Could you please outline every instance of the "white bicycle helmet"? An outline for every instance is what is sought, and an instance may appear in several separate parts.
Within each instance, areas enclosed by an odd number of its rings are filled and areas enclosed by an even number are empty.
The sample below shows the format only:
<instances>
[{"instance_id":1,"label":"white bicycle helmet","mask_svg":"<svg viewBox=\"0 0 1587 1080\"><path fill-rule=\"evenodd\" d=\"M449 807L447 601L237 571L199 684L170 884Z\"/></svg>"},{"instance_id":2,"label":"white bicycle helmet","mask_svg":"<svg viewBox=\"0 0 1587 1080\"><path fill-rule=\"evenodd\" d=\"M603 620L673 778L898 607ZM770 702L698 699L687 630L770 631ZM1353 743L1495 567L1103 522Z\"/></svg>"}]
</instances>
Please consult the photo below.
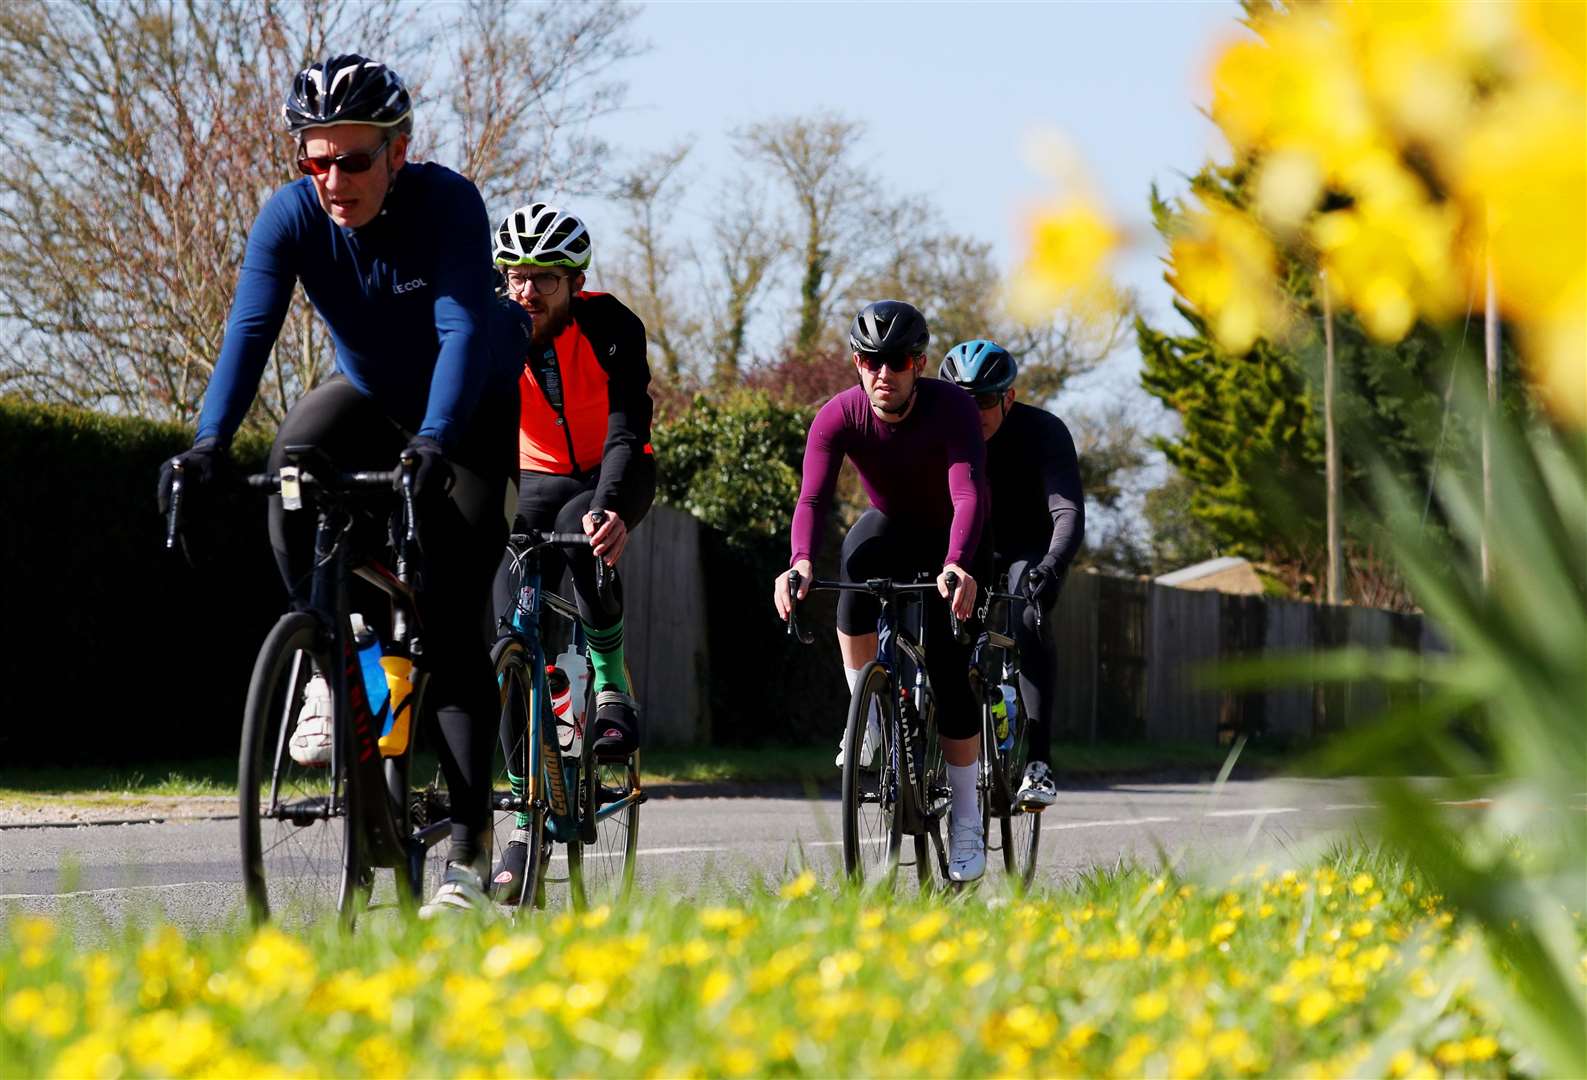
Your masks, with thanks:
<instances>
[{"instance_id":1,"label":"white bicycle helmet","mask_svg":"<svg viewBox=\"0 0 1587 1080\"><path fill-rule=\"evenodd\" d=\"M513 211L502 221L495 234L493 260L499 266L560 266L582 271L589 266L592 252L590 235L580 218L555 206L536 202Z\"/></svg>"}]
</instances>

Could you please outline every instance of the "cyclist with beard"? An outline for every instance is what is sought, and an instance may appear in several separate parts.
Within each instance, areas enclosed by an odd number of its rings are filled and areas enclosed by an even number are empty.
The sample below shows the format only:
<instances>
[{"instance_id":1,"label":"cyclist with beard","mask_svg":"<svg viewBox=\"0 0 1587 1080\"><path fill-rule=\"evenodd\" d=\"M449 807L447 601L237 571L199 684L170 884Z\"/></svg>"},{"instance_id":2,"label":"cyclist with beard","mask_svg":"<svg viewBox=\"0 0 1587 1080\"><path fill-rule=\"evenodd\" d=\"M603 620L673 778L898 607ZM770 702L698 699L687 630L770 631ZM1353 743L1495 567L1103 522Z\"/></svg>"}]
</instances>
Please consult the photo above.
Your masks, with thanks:
<instances>
[{"instance_id":1,"label":"cyclist with beard","mask_svg":"<svg viewBox=\"0 0 1587 1080\"><path fill-rule=\"evenodd\" d=\"M885 299L865 306L852 321L849 342L859 385L835 396L819 411L808 432L801 491L792 521L790 566L803 577L798 597L790 597L786 572L775 579L774 603L786 621L793 600L804 598L843 457L853 461L872 506L848 532L841 550L841 577L856 582L878 577L910 581L920 572L935 576L940 597L924 604L929 638L928 672L938 705L938 728L952 793L949 872L954 881L973 881L984 873L985 849L977 798L980 714L968 678L970 648L950 636L948 609L961 619L970 618L978 583L990 568L978 552L988 500L984 479L985 448L972 398L950 384L922 377L929 332L924 316L909 303ZM843 592L837 614L839 648L851 692L865 664L877 655L878 600L866 594ZM880 740L878 717L871 716L859 753L868 765ZM960 579L951 594L945 578L951 572ZM838 763L857 748L841 746Z\"/></svg>"},{"instance_id":2,"label":"cyclist with beard","mask_svg":"<svg viewBox=\"0 0 1587 1080\"><path fill-rule=\"evenodd\" d=\"M595 558L615 567L631 533L650 509L657 485L650 430L653 408L643 322L610 294L583 290L592 255L591 236L578 216L539 201L513 211L495 232L494 261L503 271L507 293L533 324L520 378L519 491L517 518L524 528L586 533L593 547L546 552L543 563L546 582L560 580L564 558L571 573L583 631L589 646L596 697L595 753L623 758L639 744L638 711L626 669L620 585L615 589L615 613L603 606L596 587ZM501 902L513 902L522 888L530 836L522 818L493 874L493 894ZM504 562L496 580L496 609L505 614L514 602L509 565Z\"/></svg>"},{"instance_id":3,"label":"cyclist with beard","mask_svg":"<svg viewBox=\"0 0 1587 1080\"><path fill-rule=\"evenodd\" d=\"M1055 605L1068 570L1081 545L1084 532L1084 503L1081 477L1073 438L1061 419L1039 408L1015 401L1016 358L992 341L974 340L957 344L945 357L938 376L971 394L980 412L980 426L987 445L987 474L993 495L991 521L997 569L1008 574L1009 591L1026 597L1015 630L1020 656L1020 693L1032 721L1029 760L1016 798L1024 807L1039 808L1054 804L1057 792L1050 770L1051 730L1057 674L1050 620L1037 629L1036 610L1048 615Z\"/></svg>"}]
</instances>

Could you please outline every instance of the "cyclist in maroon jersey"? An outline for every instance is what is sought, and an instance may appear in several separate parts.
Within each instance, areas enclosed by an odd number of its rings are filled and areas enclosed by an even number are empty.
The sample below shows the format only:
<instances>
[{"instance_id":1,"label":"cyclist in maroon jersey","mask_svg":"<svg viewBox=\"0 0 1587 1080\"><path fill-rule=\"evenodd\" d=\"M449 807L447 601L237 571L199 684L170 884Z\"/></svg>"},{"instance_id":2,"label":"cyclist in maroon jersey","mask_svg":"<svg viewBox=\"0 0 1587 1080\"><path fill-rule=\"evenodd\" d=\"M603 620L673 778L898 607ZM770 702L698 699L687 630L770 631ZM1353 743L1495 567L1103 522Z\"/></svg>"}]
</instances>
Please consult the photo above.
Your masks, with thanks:
<instances>
[{"instance_id":1,"label":"cyclist in maroon jersey","mask_svg":"<svg viewBox=\"0 0 1587 1080\"><path fill-rule=\"evenodd\" d=\"M984 475L985 447L975 402L955 385L923 377L929 331L923 315L907 302L884 300L865 306L850 324L850 347L859 385L835 396L819 411L808 433L801 491L793 518L790 565L804 579L798 597L790 597L786 573L776 577L774 603L785 621L794 599L803 599L843 458L853 461L872 506L845 536L841 557L842 578L854 582L876 577L907 580L922 572L936 576L940 597L924 604L929 636L928 673L937 699L939 732L952 793L949 871L954 881L973 881L984 873L985 851L977 798L980 715L967 677L971 648L954 640L947 625L949 607L960 620L971 617L977 585L989 572L980 542L989 503ZM869 595L847 592L840 595L837 618L839 647L851 691L866 663L877 655L878 600ZM879 719L871 716L859 754L868 764L879 744ZM951 572L960 580L951 592L946 581ZM838 764L855 748L841 746Z\"/></svg>"}]
</instances>

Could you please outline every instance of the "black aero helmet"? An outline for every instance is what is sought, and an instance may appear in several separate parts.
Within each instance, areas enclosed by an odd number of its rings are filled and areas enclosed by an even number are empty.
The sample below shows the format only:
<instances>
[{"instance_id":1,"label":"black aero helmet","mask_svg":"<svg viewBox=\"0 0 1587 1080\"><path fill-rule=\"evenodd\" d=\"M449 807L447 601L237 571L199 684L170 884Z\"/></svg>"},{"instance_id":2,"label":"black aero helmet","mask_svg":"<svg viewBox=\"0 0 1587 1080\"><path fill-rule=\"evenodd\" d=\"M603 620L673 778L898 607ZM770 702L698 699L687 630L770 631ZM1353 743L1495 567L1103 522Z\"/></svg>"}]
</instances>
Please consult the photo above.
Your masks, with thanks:
<instances>
[{"instance_id":1,"label":"black aero helmet","mask_svg":"<svg viewBox=\"0 0 1587 1080\"><path fill-rule=\"evenodd\" d=\"M1009 352L994 342L982 338L959 343L948 352L939 371L939 378L952 382L973 395L1001 394L1013 384L1018 374L1017 362Z\"/></svg>"},{"instance_id":2,"label":"black aero helmet","mask_svg":"<svg viewBox=\"0 0 1587 1080\"><path fill-rule=\"evenodd\" d=\"M385 65L356 54L344 54L313 64L298 73L283 105L283 116L289 132L296 135L309 128L357 123L393 128L409 116L412 107L408 91L400 78Z\"/></svg>"},{"instance_id":3,"label":"black aero helmet","mask_svg":"<svg viewBox=\"0 0 1587 1080\"><path fill-rule=\"evenodd\" d=\"M930 336L925 318L917 308L905 302L893 300L882 300L868 304L854 317L849 334L849 343L852 350L858 353L894 353L915 354L923 352L929 342Z\"/></svg>"}]
</instances>

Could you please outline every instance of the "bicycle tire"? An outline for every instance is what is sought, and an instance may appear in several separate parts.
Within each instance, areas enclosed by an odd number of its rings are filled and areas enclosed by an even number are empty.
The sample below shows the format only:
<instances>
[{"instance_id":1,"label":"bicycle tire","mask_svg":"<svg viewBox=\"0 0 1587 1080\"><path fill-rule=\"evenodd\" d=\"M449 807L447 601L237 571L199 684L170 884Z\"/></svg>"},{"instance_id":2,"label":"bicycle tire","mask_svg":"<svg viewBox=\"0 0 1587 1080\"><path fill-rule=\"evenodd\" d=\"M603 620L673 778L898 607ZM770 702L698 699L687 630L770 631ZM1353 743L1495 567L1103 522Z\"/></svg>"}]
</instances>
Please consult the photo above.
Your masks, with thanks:
<instances>
[{"instance_id":1,"label":"bicycle tire","mask_svg":"<svg viewBox=\"0 0 1587 1080\"><path fill-rule=\"evenodd\" d=\"M897 734L897 717L890 673L886 667L873 659L862 670L852 694L846 722L841 811L844 871L858 885L870 878L891 889L897 874L902 834L897 805L901 781L895 745ZM860 756L866 724L873 702L879 711L880 741L869 765L861 764Z\"/></svg>"},{"instance_id":2,"label":"bicycle tire","mask_svg":"<svg viewBox=\"0 0 1587 1080\"><path fill-rule=\"evenodd\" d=\"M1013 746L1006 752L998 750L998 772L1002 775L1010 812L1001 821L1006 873L1019 883L1020 888L1028 888L1033 881L1039 855L1041 813L1020 811L1014 805L1014 799L1023 778L1028 756L1028 734L1029 722L1022 698L1016 693L1017 715Z\"/></svg>"},{"instance_id":3,"label":"bicycle tire","mask_svg":"<svg viewBox=\"0 0 1587 1080\"><path fill-rule=\"evenodd\" d=\"M547 809L540 776L529 775L527 747L535 731L529 719L537 706L530 651L517 638L503 637L492 649L492 661L500 697L501 717L495 746L491 800L493 850L498 857L505 853L513 830L523 828L530 836L522 887L516 897L509 897L506 905L516 912L526 905L544 906L544 880L549 854L546 831ZM499 809L504 800L527 800L528 810ZM520 826L520 812L528 819Z\"/></svg>"},{"instance_id":4,"label":"bicycle tire","mask_svg":"<svg viewBox=\"0 0 1587 1080\"><path fill-rule=\"evenodd\" d=\"M319 619L303 611L284 615L267 635L255 662L245 704L239 760L239 821L245 897L249 915L255 923L290 914L310 922L332 908L348 928L355 920L366 875L360 851L350 734L337 719L333 700L332 727L339 775L332 777L326 768L308 768L295 763L286 749L309 677L330 668Z\"/></svg>"},{"instance_id":5,"label":"bicycle tire","mask_svg":"<svg viewBox=\"0 0 1587 1080\"><path fill-rule=\"evenodd\" d=\"M631 893L636 865L640 805L636 798L618 810L594 820L593 840L588 839L584 828L576 829L569 843L569 871L571 900L578 911L595 905L624 902ZM588 823L605 806L633 796L640 788L638 751L621 760L601 761L595 753L587 732L581 756L576 813L581 824Z\"/></svg>"},{"instance_id":6,"label":"bicycle tire","mask_svg":"<svg viewBox=\"0 0 1587 1080\"><path fill-rule=\"evenodd\" d=\"M926 832L916 836L917 876L922 891L934 888L938 874L944 887L950 883L947 866L948 854L941 825L948 815L948 805L951 801L944 757L937 728L934 700L929 692L925 696L925 710L921 720L923 759L918 796L921 801L922 816L927 820Z\"/></svg>"}]
</instances>

